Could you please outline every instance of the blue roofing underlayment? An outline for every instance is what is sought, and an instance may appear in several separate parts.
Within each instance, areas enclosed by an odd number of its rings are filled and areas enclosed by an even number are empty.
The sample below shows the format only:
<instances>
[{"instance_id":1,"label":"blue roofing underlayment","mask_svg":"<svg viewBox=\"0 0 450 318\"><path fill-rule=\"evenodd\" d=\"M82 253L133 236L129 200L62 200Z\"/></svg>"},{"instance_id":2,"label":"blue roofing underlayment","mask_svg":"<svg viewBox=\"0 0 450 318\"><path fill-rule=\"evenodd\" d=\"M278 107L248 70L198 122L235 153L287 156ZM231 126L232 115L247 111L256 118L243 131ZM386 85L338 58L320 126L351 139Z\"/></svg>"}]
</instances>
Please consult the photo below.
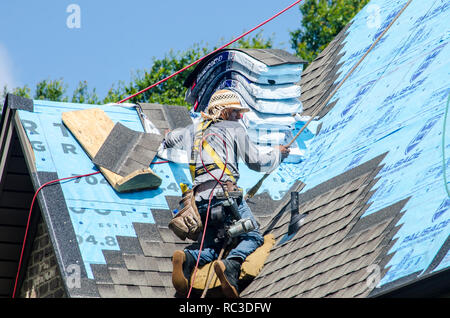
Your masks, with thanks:
<instances>
[{"instance_id":1,"label":"blue roofing underlayment","mask_svg":"<svg viewBox=\"0 0 450 318\"><path fill-rule=\"evenodd\" d=\"M64 197L77 238L84 264L89 278L93 278L89 264L104 263L103 249L119 250L116 240L116 235L135 236L132 222L154 223L151 208L168 208L164 195L181 195L177 181L185 183L189 180L183 169L167 164L161 164L153 169L163 180L159 189L150 191L142 191L130 193L119 193L115 191L101 174L60 183ZM61 178L90 173L98 171L79 143L65 127L60 119L63 112L99 106L39 101L35 100L34 105L34 112L19 111L21 120L34 151L37 171L54 172ZM100 106L114 122L120 122L129 128L142 132L143 128L135 110L122 107ZM52 217L58 219L57 214Z\"/></svg>"},{"instance_id":2,"label":"blue roofing underlayment","mask_svg":"<svg viewBox=\"0 0 450 318\"><path fill-rule=\"evenodd\" d=\"M405 213L399 222L402 226L394 238L399 238L391 250L396 253L387 266L392 266L379 284L383 285L412 273L426 269L450 234L449 198L446 191L443 175L443 159L442 138L444 133L447 138L444 149L448 155L450 131L444 129L444 114L450 91L449 75L450 71L450 27L450 2L438 1L413 1L356 70L330 100L338 102L329 113L321 119L323 126L319 135L311 141L308 159L295 167L295 175L306 184L304 191L384 152L389 152L383 161L384 167L378 175L380 179L375 186L377 190L370 200L371 205L363 216L369 215L400 200L410 197L404 209ZM362 10L352 21L343 50L345 54L341 59L341 74L336 82L340 81L367 50L407 1L373 0L369 5L379 9L381 24L379 28L370 27L373 22L373 10ZM446 255L434 271L446 268L450 265L450 254ZM447 154L445 165L449 171L450 159Z\"/></svg>"},{"instance_id":3,"label":"blue roofing underlayment","mask_svg":"<svg viewBox=\"0 0 450 318\"><path fill-rule=\"evenodd\" d=\"M366 216L403 199L410 198L399 221L402 225L396 235L397 240L389 252L396 252L389 263L390 269L380 282L380 286L419 271L425 271L449 236L450 230L450 199L447 194L444 181L444 165L450 171L450 130L444 128L444 114L450 90L449 74L450 70L450 2L442 0L429 1L413 1L355 71L338 90L330 102L338 102L320 121L323 125L318 135L310 140L304 160L299 163L282 163L263 184L259 192L268 192L273 200L279 200L298 179L306 184L303 192L360 164L387 152L369 209L365 212ZM180 196L179 182L190 183L189 171L186 166L172 163L150 166L163 180L160 189L118 194L101 175L63 182L61 186L88 277L93 278L90 264L105 264L102 249L119 250L115 236L136 236L132 222L153 223L152 209L167 209L166 195ZM33 112L20 110L19 115L34 150L37 171L56 172L59 178L95 172L97 169L73 136L64 127L61 120L61 112L96 107L103 109L111 119L137 131L144 131L135 108L115 106L100 106L41 101L35 100ZM348 30L341 60L339 82L364 54L407 1L374 0L355 16ZM262 176L240 164L241 174L239 185L248 190ZM432 271L438 271L450 267L450 254L446 254ZM58 219L57 211L49 211L50 217ZM443 165L443 153L448 157ZM442 149L443 133L446 138ZM301 140L298 145L306 149Z\"/></svg>"},{"instance_id":4,"label":"blue roofing underlayment","mask_svg":"<svg viewBox=\"0 0 450 318\"><path fill-rule=\"evenodd\" d=\"M101 174L90 176L83 178L62 182L61 187L75 233L88 277L93 278L90 264L105 264L102 250L119 250L115 236L136 236L132 223L154 223L151 209L170 209L164 196L181 196L180 183L191 185L190 173L187 165L172 163L149 165L155 173L162 178L162 184L158 189L133 192L129 193L119 193L113 189ZM59 178L93 173L98 170L81 146L61 121L62 112L91 108L102 108L114 123L120 122L127 127L136 131L143 132L143 127L135 109L121 106L105 106L65 103L35 100L33 112L19 110L20 118L34 151L37 172L56 172ZM273 199L278 200L287 192L291 185L282 177L274 173L271 179L266 181L262 190L270 193ZM260 175L241 164L241 186L247 189L251 188ZM61 217L54 211L48 211L51 219ZM303 143L300 138L298 143Z\"/></svg>"}]
</instances>

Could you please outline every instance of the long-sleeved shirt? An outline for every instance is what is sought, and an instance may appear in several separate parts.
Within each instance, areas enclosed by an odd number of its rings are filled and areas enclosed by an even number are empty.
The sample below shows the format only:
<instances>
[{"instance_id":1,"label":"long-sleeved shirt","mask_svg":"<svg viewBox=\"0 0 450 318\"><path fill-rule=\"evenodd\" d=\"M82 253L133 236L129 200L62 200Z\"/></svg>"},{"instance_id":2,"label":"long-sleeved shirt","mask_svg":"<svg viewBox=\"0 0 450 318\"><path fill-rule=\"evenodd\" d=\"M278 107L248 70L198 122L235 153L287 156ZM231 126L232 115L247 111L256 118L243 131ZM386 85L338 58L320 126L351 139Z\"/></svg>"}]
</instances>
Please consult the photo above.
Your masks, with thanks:
<instances>
[{"instance_id":1,"label":"long-sleeved shirt","mask_svg":"<svg viewBox=\"0 0 450 318\"><path fill-rule=\"evenodd\" d=\"M239 179L238 160L241 159L247 164L250 169L261 172L269 172L276 168L281 162L281 151L277 148L270 148L267 152L262 148L255 145L249 138L244 128L239 122L223 120L212 124L204 131L203 136L206 136L206 141L214 150L222 161L230 171L236 181ZM165 148L175 148L186 151L190 158L194 142L195 134L198 124L192 124L192 125L169 132L166 136L163 144ZM215 162L204 148L196 157L195 163L196 169L200 169ZM231 177L224 172L222 176L222 168L216 167L208 170L218 179L221 177L220 182L233 181ZM195 177L193 181L193 187L203 184L214 179L209 173L204 173ZM196 195L202 199L207 199L211 191L204 190Z\"/></svg>"}]
</instances>

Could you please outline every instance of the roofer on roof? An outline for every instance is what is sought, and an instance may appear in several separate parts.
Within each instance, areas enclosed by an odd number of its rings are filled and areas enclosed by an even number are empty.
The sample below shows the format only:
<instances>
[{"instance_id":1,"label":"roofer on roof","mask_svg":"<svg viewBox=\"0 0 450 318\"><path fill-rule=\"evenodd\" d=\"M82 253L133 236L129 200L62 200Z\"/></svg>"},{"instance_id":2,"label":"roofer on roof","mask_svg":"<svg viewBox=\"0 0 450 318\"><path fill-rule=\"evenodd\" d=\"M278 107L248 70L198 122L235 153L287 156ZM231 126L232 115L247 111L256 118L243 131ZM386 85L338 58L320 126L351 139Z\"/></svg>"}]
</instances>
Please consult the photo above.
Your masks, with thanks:
<instances>
[{"instance_id":1,"label":"roofer on roof","mask_svg":"<svg viewBox=\"0 0 450 318\"><path fill-rule=\"evenodd\" d=\"M182 239L189 238L193 240L202 240L202 232L209 206L209 215L203 248L199 254L198 248L187 248L183 251L176 250L172 257L173 266L172 283L179 294L185 296L188 292L190 279L200 253L199 267L216 260L226 239L231 245L231 249L225 258L214 265L214 269L221 282L223 293L228 297L239 297L238 280L243 261L263 243L263 238L259 231L259 227L250 209L243 198L241 189L235 184L239 178L238 159L243 159L250 169L263 172L273 171L289 153L289 148L282 145L274 147L270 152L263 152L251 142L243 126L238 122L244 112L249 110L241 105L239 94L230 90L219 90L212 95L208 106L200 121L185 128L178 129L168 133L163 144L165 148L176 148L186 150L191 153L190 168L193 181L193 189L184 193L181 203L181 209L168 226ZM231 226L240 220L242 224L233 228Z\"/></svg>"}]
</instances>

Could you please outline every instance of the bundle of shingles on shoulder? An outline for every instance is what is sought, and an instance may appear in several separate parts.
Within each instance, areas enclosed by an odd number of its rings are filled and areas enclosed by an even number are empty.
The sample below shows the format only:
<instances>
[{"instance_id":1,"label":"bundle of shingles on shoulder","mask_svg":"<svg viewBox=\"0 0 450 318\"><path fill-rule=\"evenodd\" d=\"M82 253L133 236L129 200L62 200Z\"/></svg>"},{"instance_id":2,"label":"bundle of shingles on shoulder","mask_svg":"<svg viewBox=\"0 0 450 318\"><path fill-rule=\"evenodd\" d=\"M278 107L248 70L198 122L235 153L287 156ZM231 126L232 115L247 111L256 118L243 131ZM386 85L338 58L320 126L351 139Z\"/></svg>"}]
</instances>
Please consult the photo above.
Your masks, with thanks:
<instances>
[{"instance_id":1,"label":"bundle of shingles on shoulder","mask_svg":"<svg viewBox=\"0 0 450 318\"><path fill-rule=\"evenodd\" d=\"M246 129L251 140L263 149L276 145L286 144L293 138L295 130L301 128L310 117L302 116L301 89L299 83L305 62L297 57L283 50L275 49L225 49L205 59L190 73L184 84L187 88L185 100L192 105L192 114L194 118L201 111L205 110L212 95L215 91L222 89L229 89L237 92L241 99L241 104L251 110L243 115L241 122ZM305 129L304 137L302 141L293 144L287 162L299 162L304 159L306 148L305 140L312 138L314 134L314 130Z\"/></svg>"}]
</instances>

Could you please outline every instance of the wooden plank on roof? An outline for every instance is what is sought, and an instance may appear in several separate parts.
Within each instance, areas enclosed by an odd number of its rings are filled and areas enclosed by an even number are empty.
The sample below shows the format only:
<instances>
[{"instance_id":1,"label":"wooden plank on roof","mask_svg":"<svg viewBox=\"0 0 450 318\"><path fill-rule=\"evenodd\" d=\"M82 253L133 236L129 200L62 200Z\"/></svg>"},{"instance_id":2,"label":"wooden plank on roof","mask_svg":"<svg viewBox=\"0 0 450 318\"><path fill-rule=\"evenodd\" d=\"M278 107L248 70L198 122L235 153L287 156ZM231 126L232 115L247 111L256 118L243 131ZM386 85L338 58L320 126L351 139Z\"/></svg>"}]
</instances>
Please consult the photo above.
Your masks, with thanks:
<instances>
[{"instance_id":1,"label":"wooden plank on roof","mask_svg":"<svg viewBox=\"0 0 450 318\"><path fill-rule=\"evenodd\" d=\"M273 234L268 234L264 236L264 243L260 246L247 257L242 265L239 280L252 280L259 274L263 267L266 260L269 255L271 250L275 243L275 239ZM220 281L214 273L212 267L215 262L210 262L199 268L194 281L191 278L191 283L194 289L201 290L203 291L206 287L209 279L211 275L214 275L208 287L208 288L212 289L221 285Z\"/></svg>"},{"instance_id":2,"label":"wooden plank on roof","mask_svg":"<svg viewBox=\"0 0 450 318\"><path fill-rule=\"evenodd\" d=\"M89 157L93 159L114 127L114 123L103 110L95 108L90 109L67 112L62 113L62 121L71 132L81 145ZM103 167L99 167L101 172L115 190L119 192L126 192L147 189L154 189L160 186L162 179L153 172L149 167L144 169L137 170L128 175L123 177Z\"/></svg>"},{"instance_id":3,"label":"wooden plank on roof","mask_svg":"<svg viewBox=\"0 0 450 318\"><path fill-rule=\"evenodd\" d=\"M112 130L114 126L114 122L107 116L105 112L99 109L87 109L78 111L64 112L62 115L63 122L82 145L82 146L90 158L94 158L101 146Z\"/></svg>"}]
</instances>

